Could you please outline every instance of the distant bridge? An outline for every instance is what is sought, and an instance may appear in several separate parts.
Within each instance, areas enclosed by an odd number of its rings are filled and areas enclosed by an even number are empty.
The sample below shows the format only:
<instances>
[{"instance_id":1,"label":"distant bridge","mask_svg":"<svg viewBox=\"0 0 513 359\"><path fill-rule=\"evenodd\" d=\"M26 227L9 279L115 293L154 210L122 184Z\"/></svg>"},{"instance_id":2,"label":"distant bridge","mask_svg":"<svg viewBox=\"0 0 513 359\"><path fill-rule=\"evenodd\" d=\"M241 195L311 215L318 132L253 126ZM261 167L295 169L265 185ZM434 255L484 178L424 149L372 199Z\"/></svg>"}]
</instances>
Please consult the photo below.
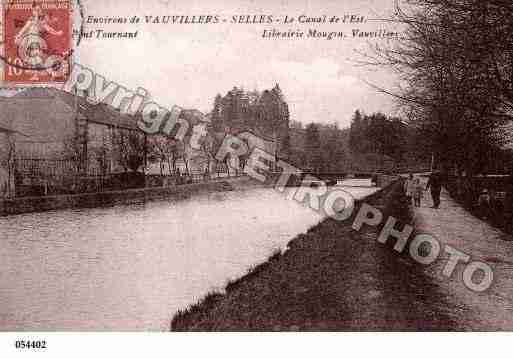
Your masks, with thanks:
<instances>
[{"instance_id":1,"label":"distant bridge","mask_svg":"<svg viewBox=\"0 0 513 359\"><path fill-rule=\"evenodd\" d=\"M315 173L312 171L304 171L300 177L293 176L289 181L288 186L302 186L305 176L311 176L319 180L319 185L323 183L329 186L339 185L343 182L342 186L353 187L363 187L367 188L376 186L383 187L390 183L398 178L398 176L379 173L378 174L369 172L327 172ZM275 177L281 176L281 172L274 172Z\"/></svg>"}]
</instances>

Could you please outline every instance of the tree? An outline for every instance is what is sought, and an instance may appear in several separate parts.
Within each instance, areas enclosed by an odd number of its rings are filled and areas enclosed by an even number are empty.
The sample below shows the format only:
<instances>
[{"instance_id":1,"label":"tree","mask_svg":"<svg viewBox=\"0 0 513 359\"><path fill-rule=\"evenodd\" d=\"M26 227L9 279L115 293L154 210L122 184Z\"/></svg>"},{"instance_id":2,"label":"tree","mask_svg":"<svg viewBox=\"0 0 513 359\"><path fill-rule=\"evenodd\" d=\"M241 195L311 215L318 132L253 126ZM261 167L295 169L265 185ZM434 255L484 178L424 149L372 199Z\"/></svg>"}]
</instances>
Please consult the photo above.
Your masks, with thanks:
<instances>
[{"instance_id":1,"label":"tree","mask_svg":"<svg viewBox=\"0 0 513 359\"><path fill-rule=\"evenodd\" d=\"M214 100L214 102L213 109L211 114L212 118L212 123L215 131L217 132L224 131L223 110L223 99L221 95L217 94Z\"/></svg>"},{"instance_id":2,"label":"tree","mask_svg":"<svg viewBox=\"0 0 513 359\"><path fill-rule=\"evenodd\" d=\"M290 132L288 131L287 130L281 142L281 150L278 156L282 159L287 160L290 158L291 154L291 143Z\"/></svg>"},{"instance_id":3,"label":"tree","mask_svg":"<svg viewBox=\"0 0 513 359\"><path fill-rule=\"evenodd\" d=\"M200 146L201 146L200 153L201 151L202 155L206 160L206 172L210 174L212 167L212 165L216 162L214 150L214 138L211 136L207 136Z\"/></svg>"},{"instance_id":4,"label":"tree","mask_svg":"<svg viewBox=\"0 0 513 359\"><path fill-rule=\"evenodd\" d=\"M101 145L91 149L91 151L98 166L99 171L100 173L100 177L103 179L107 175L109 168L109 158L108 160L109 150L107 144L103 143Z\"/></svg>"},{"instance_id":5,"label":"tree","mask_svg":"<svg viewBox=\"0 0 513 359\"><path fill-rule=\"evenodd\" d=\"M308 169L314 171L315 173L319 173L322 167L321 162L322 162L321 149L321 142L319 133L319 129L317 125L312 123L307 125L306 129L305 148L306 152L307 164Z\"/></svg>"},{"instance_id":6,"label":"tree","mask_svg":"<svg viewBox=\"0 0 513 359\"><path fill-rule=\"evenodd\" d=\"M6 133L0 132L0 139L3 135L5 137L3 139L5 144L3 146L0 142L0 147L2 150L0 154L0 199L5 198L11 198L15 197L15 167L16 155L14 135L13 133L9 132Z\"/></svg>"},{"instance_id":7,"label":"tree","mask_svg":"<svg viewBox=\"0 0 513 359\"><path fill-rule=\"evenodd\" d=\"M152 159L159 162L160 172L163 177L164 173L164 169L166 164L168 169L168 174L172 175L176 173L176 162L178 158L178 141L168 136L157 135L150 137L149 147L150 155Z\"/></svg>"},{"instance_id":8,"label":"tree","mask_svg":"<svg viewBox=\"0 0 513 359\"><path fill-rule=\"evenodd\" d=\"M320 166L322 172L331 173L339 173L346 170L346 155L344 149L345 146L343 134L336 124L331 125L319 125L320 137L324 138L321 144L321 161Z\"/></svg>"},{"instance_id":9,"label":"tree","mask_svg":"<svg viewBox=\"0 0 513 359\"><path fill-rule=\"evenodd\" d=\"M492 161L493 157L509 139L501 130L505 124L513 119L513 3L497 0L415 0L409 2L408 9L397 8L394 20L405 27L404 36L389 47L376 47L368 63L381 66L387 66L396 71L404 85L399 91L378 89L395 97L407 114L408 121L424 138L429 140L428 146L441 166L463 170L472 173L483 169L485 164ZM481 158L483 153L488 153L487 158Z\"/></svg>"},{"instance_id":10,"label":"tree","mask_svg":"<svg viewBox=\"0 0 513 359\"><path fill-rule=\"evenodd\" d=\"M63 151L62 153L63 157L71 163L73 168L74 176L78 175L80 172L85 171L86 165L86 160L84 152L84 147L80 140L79 136L73 135L65 138L63 145Z\"/></svg>"},{"instance_id":11,"label":"tree","mask_svg":"<svg viewBox=\"0 0 513 359\"><path fill-rule=\"evenodd\" d=\"M116 149L119 156L119 162L126 173L129 170L136 173L142 165L143 166L145 162L145 154L147 149L144 135L138 131L129 130L118 128L113 131L113 147Z\"/></svg>"},{"instance_id":12,"label":"tree","mask_svg":"<svg viewBox=\"0 0 513 359\"><path fill-rule=\"evenodd\" d=\"M363 148L363 143L365 140L365 129L363 121L363 117L360 111L356 110L353 116L351 121L350 132L350 141L349 143L350 147L353 152L361 152Z\"/></svg>"},{"instance_id":13,"label":"tree","mask_svg":"<svg viewBox=\"0 0 513 359\"><path fill-rule=\"evenodd\" d=\"M288 105L285 100L278 83L273 89L264 91L258 103L257 109L258 127L258 132L264 135L271 137L275 143L275 156L277 160L281 153L286 158L290 150L289 125L289 119L290 115Z\"/></svg>"}]
</instances>

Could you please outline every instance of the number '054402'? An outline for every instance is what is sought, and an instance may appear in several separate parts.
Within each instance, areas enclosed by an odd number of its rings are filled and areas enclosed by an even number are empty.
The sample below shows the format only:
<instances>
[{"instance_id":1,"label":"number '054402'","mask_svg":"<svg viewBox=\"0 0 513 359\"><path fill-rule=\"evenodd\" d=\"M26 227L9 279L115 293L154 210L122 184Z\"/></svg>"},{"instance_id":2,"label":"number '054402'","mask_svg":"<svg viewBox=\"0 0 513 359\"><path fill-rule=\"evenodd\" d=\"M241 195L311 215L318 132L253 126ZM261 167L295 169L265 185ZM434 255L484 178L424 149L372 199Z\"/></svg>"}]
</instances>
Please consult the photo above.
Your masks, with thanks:
<instances>
[{"instance_id":1,"label":"number '054402'","mask_svg":"<svg viewBox=\"0 0 513 359\"><path fill-rule=\"evenodd\" d=\"M22 340L16 340L15 345L16 349L45 349L47 348L46 341L40 341L26 340L28 341Z\"/></svg>"}]
</instances>

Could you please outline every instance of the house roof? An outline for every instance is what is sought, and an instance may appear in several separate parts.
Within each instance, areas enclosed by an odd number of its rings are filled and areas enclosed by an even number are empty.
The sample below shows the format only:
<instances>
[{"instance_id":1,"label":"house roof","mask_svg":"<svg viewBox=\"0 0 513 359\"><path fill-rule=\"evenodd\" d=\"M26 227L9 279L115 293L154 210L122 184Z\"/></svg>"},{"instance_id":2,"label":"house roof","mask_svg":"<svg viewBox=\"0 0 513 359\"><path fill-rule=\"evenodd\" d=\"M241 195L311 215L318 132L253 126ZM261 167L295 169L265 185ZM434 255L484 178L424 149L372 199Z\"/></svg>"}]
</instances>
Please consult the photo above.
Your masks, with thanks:
<instances>
[{"instance_id":1,"label":"house roof","mask_svg":"<svg viewBox=\"0 0 513 359\"><path fill-rule=\"evenodd\" d=\"M36 88L28 89L14 96L16 98L28 98L32 101L35 99L47 99L56 98L60 100L77 113L77 115L90 121L95 123L135 130L138 129L137 124L137 116L132 116L127 114L123 114L118 110L104 103L96 104L92 104L83 97L74 95L68 92L52 88Z\"/></svg>"},{"instance_id":2,"label":"house roof","mask_svg":"<svg viewBox=\"0 0 513 359\"><path fill-rule=\"evenodd\" d=\"M62 141L62 134L67 132L67 123L61 120L66 117L71 117L71 110L62 105L60 107L55 99L35 98L31 98L30 101L14 97L0 97L0 126L11 131L23 134L38 142L53 142Z\"/></svg>"},{"instance_id":3,"label":"house roof","mask_svg":"<svg viewBox=\"0 0 513 359\"><path fill-rule=\"evenodd\" d=\"M87 102L84 98L53 88L46 88L37 87L27 89L10 97L0 96L0 128L3 133L19 133L27 137L26 141L42 143L60 143L75 131L75 118L81 118L96 123L134 130L138 129L136 121L136 117L122 114L113 108L104 104L94 105Z\"/></svg>"},{"instance_id":4,"label":"house roof","mask_svg":"<svg viewBox=\"0 0 513 359\"><path fill-rule=\"evenodd\" d=\"M137 121L141 116L140 112L135 115L123 114L118 110L109 105L103 103L97 104L92 104L83 97L54 88L46 87L36 87L27 89L9 97L0 97L0 127L25 133L41 142L59 142L62 136L60 132L64 131L64 124L55 119L61 117L72 119L77 118L87 119L89 122L133 130L138 130ZM210 122L210 118L196 109L184 109L180 114L180 118L184 118L192 125ZM61 116L56 116L57 112Z\"/></svg>"}]
</instances>

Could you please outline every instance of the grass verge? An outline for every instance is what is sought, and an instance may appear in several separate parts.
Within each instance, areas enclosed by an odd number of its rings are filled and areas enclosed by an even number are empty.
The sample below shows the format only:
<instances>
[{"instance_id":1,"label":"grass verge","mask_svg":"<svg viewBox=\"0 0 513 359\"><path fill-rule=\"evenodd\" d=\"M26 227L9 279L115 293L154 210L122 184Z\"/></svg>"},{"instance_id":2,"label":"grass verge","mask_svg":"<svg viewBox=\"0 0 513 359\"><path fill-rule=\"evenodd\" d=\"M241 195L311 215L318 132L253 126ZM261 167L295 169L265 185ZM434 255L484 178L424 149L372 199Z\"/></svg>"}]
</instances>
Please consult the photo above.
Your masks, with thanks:
<instances>
[{"instance_id":1,"label":"grass verge","mask_svg":"<svg viewBox=\"0 0 513 359\"><path fill-rule=\"evenodd\" d=\"M451 324L442 317L428 317L429 313L436 313L436 285L422 282L425 278L411 263L395 253L386 245L377 244L376 239L379 228L368 227L358 233L352 229L352 223L362 203L358 203L351 219L342 223L329 218L290 241L284 253L277 251L266 261L250 270L247 275L228 283L223 293L217 292L208 294L202 301L174 314L171 324L171 331L310 331L397 330L450 329ZM396 183L365 199L365 202L381 209L385 217L391 215L402 221L409 221L409 210L405 203L401 183ZM419 302L418 295L424 295L426 300Z\"/></svg>"}]
</instances>

